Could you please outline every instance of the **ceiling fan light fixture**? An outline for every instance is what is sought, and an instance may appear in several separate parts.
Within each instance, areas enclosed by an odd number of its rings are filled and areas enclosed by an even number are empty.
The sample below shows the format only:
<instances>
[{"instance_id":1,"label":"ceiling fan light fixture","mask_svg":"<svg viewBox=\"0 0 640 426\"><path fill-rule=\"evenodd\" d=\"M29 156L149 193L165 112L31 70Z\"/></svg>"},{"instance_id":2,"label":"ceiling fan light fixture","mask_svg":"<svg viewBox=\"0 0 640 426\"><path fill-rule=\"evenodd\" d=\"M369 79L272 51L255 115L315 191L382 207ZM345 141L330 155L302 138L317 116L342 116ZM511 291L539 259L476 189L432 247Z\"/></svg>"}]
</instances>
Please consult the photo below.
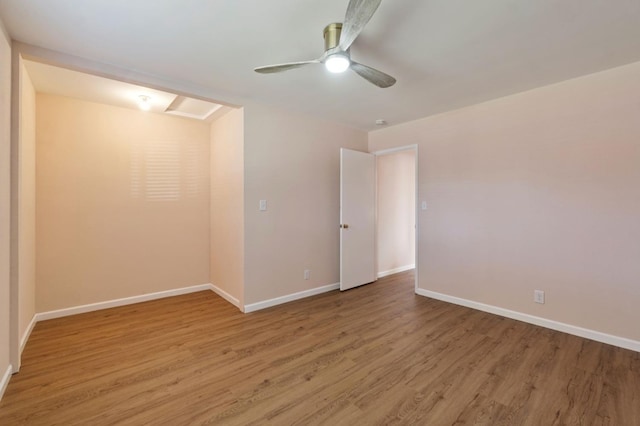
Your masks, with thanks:
<instances>
[{"instance_id":1,"label":"ceiling fan light fixture","mask_svg":"<svg viewBox=\"0 0 640 426\"><path fill-rule=\"evenodd\" d=\"M335 73L341 73L347 70L350 65L350 61L348 57L343 54L337 53L331 55L326 59L324 64L328 71Z\"/></svg>"}]
</instances>

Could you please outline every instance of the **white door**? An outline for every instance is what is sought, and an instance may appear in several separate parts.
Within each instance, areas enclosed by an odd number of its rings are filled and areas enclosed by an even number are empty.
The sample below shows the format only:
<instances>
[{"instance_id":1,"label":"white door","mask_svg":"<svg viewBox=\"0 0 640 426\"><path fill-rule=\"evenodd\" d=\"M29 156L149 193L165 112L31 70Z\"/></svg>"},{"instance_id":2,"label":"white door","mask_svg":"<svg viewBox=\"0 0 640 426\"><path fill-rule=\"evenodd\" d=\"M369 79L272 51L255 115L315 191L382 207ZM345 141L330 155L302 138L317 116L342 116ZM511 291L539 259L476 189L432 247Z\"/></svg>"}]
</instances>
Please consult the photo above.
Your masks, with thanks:
<instances>
[{"instance_id":1,"label":"white door","mask_svg":"<svg viewBox=\"0 0 640 426\"><path fill-rule=\"evenodd\" d=\"M340 287L342 291L365 284L376 281L375 243L375 155L341 148L340 224Z\"/></svg>"}]
</instances>

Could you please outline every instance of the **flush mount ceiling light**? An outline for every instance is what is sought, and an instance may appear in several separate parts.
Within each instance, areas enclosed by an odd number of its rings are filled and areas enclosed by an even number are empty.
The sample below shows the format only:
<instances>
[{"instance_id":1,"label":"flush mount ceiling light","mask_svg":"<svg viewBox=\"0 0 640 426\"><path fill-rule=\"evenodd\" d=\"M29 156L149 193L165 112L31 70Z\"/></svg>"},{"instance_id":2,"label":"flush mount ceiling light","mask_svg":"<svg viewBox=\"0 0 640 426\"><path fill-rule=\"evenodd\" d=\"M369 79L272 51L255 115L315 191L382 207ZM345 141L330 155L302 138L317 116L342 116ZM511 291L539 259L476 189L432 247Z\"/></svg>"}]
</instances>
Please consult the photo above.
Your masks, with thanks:
<instances>
[{"instance_id":1,"label":"flush mount ceiling light","mask_svg":"<svg viewBox=\"0 0 640 426\"><path fill-rule=\"evenodd\" d=\"M138 105L141 110L145 111L149 111L151 107L150 101L150 97L146 95L139 95L138 98Z\"/></svg>"}]
</instances>

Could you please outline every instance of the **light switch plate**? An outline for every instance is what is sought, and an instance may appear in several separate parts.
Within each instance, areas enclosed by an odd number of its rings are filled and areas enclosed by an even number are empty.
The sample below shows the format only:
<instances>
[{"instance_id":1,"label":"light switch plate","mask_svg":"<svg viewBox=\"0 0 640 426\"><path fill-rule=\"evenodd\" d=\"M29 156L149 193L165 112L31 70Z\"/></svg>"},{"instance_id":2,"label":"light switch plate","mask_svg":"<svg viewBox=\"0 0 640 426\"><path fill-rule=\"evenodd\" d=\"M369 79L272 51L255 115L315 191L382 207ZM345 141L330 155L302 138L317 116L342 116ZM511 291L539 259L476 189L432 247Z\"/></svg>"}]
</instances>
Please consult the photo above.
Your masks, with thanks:
<instances>
[{"instance_id":1,"label":"light switch plate","mask_svg":"<svg viewBox=\"0 0 640 426\"><path fill-rule=\"evenodd\" d=\"M427 203L426 201L422 201L421 205L421 209L423 210L427 210Z\"/></svg>"},{"instance_id":2,"label":"light switch plate","mask_svg":"<svg viewBox=\"0 0 640 426\"><path fill-rule=\"evenodd\" d=\"M266 211L267 209L267 200L260 200L259 203L259 210L262 211Z\"/></svg>"}]
</instances>

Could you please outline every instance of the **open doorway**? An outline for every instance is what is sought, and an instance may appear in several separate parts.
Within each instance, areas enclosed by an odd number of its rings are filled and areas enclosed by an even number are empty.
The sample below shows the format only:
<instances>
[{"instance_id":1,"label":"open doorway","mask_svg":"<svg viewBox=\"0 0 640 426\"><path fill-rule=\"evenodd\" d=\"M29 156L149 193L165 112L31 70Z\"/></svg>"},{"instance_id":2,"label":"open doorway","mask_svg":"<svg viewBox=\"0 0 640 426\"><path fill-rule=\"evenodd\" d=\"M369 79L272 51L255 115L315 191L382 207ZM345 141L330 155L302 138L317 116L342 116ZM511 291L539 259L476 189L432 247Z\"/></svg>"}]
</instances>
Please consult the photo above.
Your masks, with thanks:
<instances>
[{"instance_id":1,"label":"open doorway","mask_svg":"<svg viewBox=\"0 0 640 426\"><path fill-rule=\"evenodd\" d=\"M414 269L416 264L416 217L417 147L410 146L391 150L376 152L377 192L377 274L378 278Z\"/></svg>"},{"instance_id":2,"label":"open doorway","mask_svg":"<svg viewBox=\"0 0 640 426\"><path fill-rule=\"evenodd\" d=\"M31 56L25 60L20 52L15 59L18 71L14 77L14 91L11 172L11 212L10 353L12 372L19 371L21 354L37 321L211 288L210 259L211 235L230 201L210 214L210 206L222 192L219 182L229 174L224 167L232 163L234 177L242 160L241 120L243 111L198 98L143 86L41 62ZM238 152L232 162L225 153ZM215 181L210 172L216 170Z\"/></svg>"}]
</instances>

